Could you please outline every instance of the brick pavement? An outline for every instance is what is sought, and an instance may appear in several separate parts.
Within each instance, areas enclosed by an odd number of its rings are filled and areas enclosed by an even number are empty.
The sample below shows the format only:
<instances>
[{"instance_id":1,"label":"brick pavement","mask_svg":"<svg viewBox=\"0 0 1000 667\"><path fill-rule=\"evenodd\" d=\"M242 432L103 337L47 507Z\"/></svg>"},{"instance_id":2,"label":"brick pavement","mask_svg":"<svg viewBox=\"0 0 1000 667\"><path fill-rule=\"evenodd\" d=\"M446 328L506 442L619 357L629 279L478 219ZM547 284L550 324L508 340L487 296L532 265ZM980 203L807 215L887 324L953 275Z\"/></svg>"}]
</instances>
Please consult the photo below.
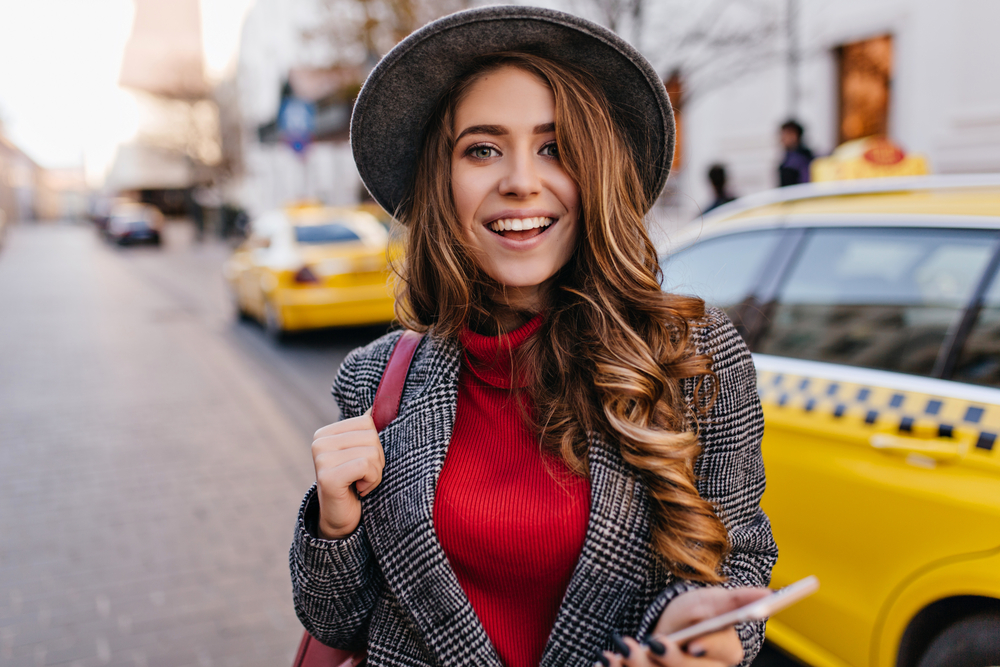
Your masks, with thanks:
<instances>
[{"instance_id":1,"label":"brick pavement","mask_svg":"<svg viewBox=\"0 0 1000 667\"><path fill-rule=\"evenodd\" d=\"M14 226L0 255L0 665L112 665L180 667L289 665L301 631L291 606L286 557L295 511L312 474L303 431L276 404L263 381L217 331L205 326L198 316L130 274L128 264L84 226Z\"/></svg>"}]
</instances>

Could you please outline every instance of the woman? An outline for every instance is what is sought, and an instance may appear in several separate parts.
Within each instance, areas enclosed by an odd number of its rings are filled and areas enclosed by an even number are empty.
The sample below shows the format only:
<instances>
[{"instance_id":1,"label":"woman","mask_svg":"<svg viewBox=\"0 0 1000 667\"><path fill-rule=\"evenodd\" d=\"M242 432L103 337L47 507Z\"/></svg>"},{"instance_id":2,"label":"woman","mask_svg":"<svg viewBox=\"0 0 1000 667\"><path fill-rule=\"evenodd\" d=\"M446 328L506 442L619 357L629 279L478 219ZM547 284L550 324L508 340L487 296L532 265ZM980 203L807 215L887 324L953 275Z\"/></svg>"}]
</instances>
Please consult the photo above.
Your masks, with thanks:
<instances>
[{"instance_id":1,"label":"woman","mask_svg":"<svg viewBox=\"0 0 1000 667\"><path fill-rule=\"evenodd\" d=\"M397 309L404 327L427 332L410 368L398 417L378 435L368 412L398 331L350 354L332 388L345 420L318 430L312 447L318 482L303 503L290 557L296 608L309 633L331 646L368 649L370 665L732 665L751 660L762 640L762 623L727 629L680 647L663 641L665 634L762 596L777 553L759 502L764 480L759 448L762 421L750 355L726 316L695 299L660 292L657 259L642 220L664 184L673 149L673 121L664 88L641 55L603 28L563 13L527 7L492 7L453 14L418 31L395 47L372 72L355 105L351 137L360 173L373 196L406 226L409 235Z\"/></svg>"}]
</instances>

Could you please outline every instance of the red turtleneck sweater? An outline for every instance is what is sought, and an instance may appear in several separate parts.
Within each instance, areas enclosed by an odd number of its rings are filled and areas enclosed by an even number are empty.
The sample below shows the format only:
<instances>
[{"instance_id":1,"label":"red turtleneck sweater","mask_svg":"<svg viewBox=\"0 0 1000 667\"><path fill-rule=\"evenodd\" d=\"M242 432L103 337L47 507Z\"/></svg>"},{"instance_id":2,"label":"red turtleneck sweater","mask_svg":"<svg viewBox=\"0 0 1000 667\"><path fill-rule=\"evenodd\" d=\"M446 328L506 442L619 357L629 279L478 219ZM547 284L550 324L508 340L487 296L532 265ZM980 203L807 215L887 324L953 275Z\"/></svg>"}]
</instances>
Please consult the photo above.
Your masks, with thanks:
<instances>
[{"instance_id":1,"label":"red turtleneck sweater","mask_svg":"<svg viewBox=\"0 0 1000 667\"><path fill-rule=\"evenodd\" d=\"M572 475L559 458L541 454L537 437L527 428L512 395L512 352L539 328L543 316L538 316L505 337L488 337L465 331L460 338L466 354L459 378L457 410L453 434L435 494L434 520L439 539L461 585L504 664L508 667L536 667L540 659L583 544L589 516L589 485L585 479Z\"/></svg>"}]
</instances>

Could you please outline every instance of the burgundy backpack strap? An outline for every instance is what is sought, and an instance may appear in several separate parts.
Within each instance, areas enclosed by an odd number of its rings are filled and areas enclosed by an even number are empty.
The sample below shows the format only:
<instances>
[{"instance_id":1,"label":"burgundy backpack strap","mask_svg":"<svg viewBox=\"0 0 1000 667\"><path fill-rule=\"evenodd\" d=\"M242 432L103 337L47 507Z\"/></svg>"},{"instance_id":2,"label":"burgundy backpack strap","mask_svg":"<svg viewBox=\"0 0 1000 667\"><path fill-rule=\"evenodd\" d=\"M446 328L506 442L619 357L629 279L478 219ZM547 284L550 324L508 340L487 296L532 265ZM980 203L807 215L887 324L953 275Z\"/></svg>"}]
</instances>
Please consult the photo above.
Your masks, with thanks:
<instances>
[{"instance_id":1,"label":"burgundy backpack strap","mask_svg":"<svg viewBox=\"0 0 1000 667\"><path fill-rule=\"evenodd\" d=\"M411 330L406 330L400 338L392 352L375 395L372 411L372 417L377 431L382 431L398 414L404 385L414 354L424 335Z\"/></svg>"},{"instance_id":2,"label":"burgundy backpack strap","mask_svg":"<svg viewBox=\"0 0 1000 667\"><path fill-rule=\"evenodd\" d=\"M397 416L405 382L414 354L424 335L407 329L401 336L393 350L376 392L372 410L372 417L377 430L381 431ZM367 655L365 650L353 651L332 648L324 645L305 632L303 636L292 667L357 667L365 663Z\"/></svg>"}]
</instances>

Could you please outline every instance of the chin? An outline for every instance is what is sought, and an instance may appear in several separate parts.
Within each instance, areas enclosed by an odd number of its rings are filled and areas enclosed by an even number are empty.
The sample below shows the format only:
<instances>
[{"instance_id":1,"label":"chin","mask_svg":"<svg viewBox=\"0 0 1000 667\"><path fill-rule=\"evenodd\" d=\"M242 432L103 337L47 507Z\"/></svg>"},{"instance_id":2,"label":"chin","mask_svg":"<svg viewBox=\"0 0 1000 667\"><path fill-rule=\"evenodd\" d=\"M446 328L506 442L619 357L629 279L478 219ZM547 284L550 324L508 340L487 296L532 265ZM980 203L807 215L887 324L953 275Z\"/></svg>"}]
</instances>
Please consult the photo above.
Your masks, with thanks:
<instances>
[{"instance_id":1,"label":"chin","mask_svg":"<svg viewBox=\"0 0 1000 667\"><path fill-rule=\"evenodd\" d=\"M544 283L549 280L555 275L555 271L545 271L536 273L527 271L517 271L516 270L497 272L491 276L500 284L507 288L528 289L540 287Z\"/></svg>"}]
</instances>

